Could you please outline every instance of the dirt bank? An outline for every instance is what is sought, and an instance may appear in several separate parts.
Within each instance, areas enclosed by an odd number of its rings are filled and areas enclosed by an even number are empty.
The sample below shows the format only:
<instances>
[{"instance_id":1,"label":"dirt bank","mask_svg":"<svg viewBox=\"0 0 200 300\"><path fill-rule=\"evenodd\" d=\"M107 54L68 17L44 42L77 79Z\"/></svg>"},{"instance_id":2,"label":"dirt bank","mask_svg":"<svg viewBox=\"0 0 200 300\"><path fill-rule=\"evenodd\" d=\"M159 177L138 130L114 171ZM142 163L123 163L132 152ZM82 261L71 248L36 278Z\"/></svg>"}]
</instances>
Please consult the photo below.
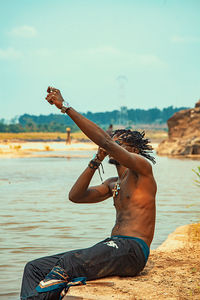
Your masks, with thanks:
<instances>
[{"instance_id":1,"label":"dirt bank","mask_svg":"<svg viewBox=\"0 0 200 300\"><path fill-rule=\"evenodd\" d=\"M146 267L140 275L140 276L133 278L124 278L112 277L94 281L88 282L86 286L81 286L71 287L67 295L63 300L73 300L77 299L92 300L131 299L143 300L152 299L166 299L195 300L200 299L200 224L194 224L178 227L174 233L170 234L168 238L160 247L155 250L151 251L150 257Z\"/></svg>"}]
</instances>

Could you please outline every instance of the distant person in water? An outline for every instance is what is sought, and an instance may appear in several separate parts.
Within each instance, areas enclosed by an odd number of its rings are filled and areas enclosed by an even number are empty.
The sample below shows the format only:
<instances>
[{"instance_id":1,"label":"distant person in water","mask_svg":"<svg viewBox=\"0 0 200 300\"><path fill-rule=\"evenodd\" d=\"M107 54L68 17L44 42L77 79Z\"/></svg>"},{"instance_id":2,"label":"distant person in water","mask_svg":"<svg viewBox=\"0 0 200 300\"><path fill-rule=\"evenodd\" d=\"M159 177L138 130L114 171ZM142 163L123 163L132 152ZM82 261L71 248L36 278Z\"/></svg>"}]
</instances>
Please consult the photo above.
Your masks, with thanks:
<instances>
[{"instance_id":1,"label":"distant person in water","mask_svg":"<svg viewBox=\"0 0 200 300\"><path fill-rule=\"evenodd\" d=\"M94 204L113 197L116 214L116 222L111 232L111 236L89 248L58 254L37 259L28 263L25 268L23 277L21 293L21 299L62 299L70 286L83 283L87 280L92 280L109 276L136 276L145 267L149 254L149 248L153 239L155 223L155 207L156 183L152 171L152 167L148 160L154 163L154 159L150 154L152 149L148 140L144 136L144 132L133 131L129 130L117 130L113 132L112 137L95 124L77 112L67 103L63 99L59 90L49 86L46 99L49 103L56 106L63 113L67 114L90 139L99 146L96 156L91 160L86 168L79 177L69 192L69 199L75 203L89 203ZM95 172L108 154L109 162L115 165L117 170L118 176L109 178L98 186L90 186L90 182ZM104 218L101 214L100 219Z\"/></svg>"},{"instance_id":2,"label":"distant person in water","mask_svg":"<svg viewBox=\"0 0 200 300\"><path fill-rule=\"evenodd\" d=\"M113 129L113 125L111 123L106 131L106 133L110 136L112 136Z\"/></svg>"}]
</instances>

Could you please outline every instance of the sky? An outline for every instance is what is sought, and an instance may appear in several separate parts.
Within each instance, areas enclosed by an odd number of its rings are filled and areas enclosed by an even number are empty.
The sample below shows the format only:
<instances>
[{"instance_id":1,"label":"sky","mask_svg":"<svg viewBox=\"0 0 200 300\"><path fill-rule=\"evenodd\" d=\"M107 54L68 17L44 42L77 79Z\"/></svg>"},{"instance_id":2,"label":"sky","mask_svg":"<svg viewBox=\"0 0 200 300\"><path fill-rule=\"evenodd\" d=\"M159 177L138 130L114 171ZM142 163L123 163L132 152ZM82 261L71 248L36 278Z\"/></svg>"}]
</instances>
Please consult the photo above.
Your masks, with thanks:
<instances>
[{"instance_id":1,"label":"sky","mask_svg":"<svg viewBox=\"0 0 200 300\"><path fill-rule=\"evenodd\" d=\"M51 85L61 90L64 98L74 108L80 112L96 112L111 111L122 106L146 109L156 107L161 109L172 105L176 107L184 106L192 108L200 97L200 0L194 0L29 0L16 0L10 1L0 0L0 117L7 120L26 113L35 115L55 113L60 113L54 106L50 106L45 100L47 86Z\"/></svg>"}]
</instances>

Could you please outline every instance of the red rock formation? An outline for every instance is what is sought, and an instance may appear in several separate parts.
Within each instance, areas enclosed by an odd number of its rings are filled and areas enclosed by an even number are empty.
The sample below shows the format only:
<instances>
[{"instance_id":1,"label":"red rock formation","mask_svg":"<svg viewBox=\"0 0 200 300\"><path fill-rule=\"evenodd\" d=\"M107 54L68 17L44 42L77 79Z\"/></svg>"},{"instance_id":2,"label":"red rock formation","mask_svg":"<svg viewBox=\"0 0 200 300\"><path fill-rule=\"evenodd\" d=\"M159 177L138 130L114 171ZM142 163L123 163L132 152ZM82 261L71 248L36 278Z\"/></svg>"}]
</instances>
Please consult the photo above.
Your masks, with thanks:
<instances>
[{"instance_id":1,"label":"red rock formation","mask_svg":"<svg viewBox=\"0 0 200 300\"><path fill-rule=\"evenodd\" d=\"M158 147L157 152L158 155L200 155L200 99L193 109L188 109L180 111L174 114L167 122L168 126L168 139L162 141Z\"/></svg>"}]
</instances>

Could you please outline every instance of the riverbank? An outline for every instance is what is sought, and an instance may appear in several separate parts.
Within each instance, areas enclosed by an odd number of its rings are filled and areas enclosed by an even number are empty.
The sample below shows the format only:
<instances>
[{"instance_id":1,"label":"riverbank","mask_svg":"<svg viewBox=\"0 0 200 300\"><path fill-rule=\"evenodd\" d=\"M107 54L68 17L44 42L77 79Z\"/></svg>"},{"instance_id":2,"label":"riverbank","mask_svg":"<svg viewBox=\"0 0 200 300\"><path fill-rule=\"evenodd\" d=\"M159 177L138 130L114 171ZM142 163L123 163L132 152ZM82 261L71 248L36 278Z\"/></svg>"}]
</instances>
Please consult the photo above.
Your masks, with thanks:
<instances>
[{"instance_id":1,"label":"riverbank","mask_svg":"<svg viewBox=\"0 0 200 300\"><path fill-rule=\"evenodd\" d=\"M77 156L71 154L69 155L68 151L85 150L95 150L98 148L97 147L94 143L90 142L74 142L70 144L66 144L65 142L9 142L5 143L0 143L0 158L13 158L36 157L68 157Z\"/></svg>"},{"instance_id":2,"label":"riverbank","mask_svg":"<svg viewBox=\"0 0 200 300\"><path fill-rule=\"evenodd\" d=\"M67 144L64 142L44 142L46 141L40 142L15 142L4 142L0 143L0 158L13 158L36 157L74 157L77 155L69 154L69 151L84 150L97 150L97 145L92 142L81 142L75 141L71 144ZM157 143L153 144L153 148L157 149Z\"/></svg>"},{"instance_id":3,"label":"riverbank","mask_svg":"<svg viewBox=\"0 0 200 300\"><path fill-rule=\"evenodd\" d=\"M197 224L187 225L179 227L171 234L170 234L165 242L155 250L152 249L147 265L140 275L134 278L126 278L112 277L94 281L88 282L86 286L81 286L71 287L67 295L63 300L74 299L91 300L95 299L102 300L119 299L123 300L130 299L128 300L168 299L173 300L177 299L186 300L195 300L200 299L200 263L199 259L200 255L200 223Z\"/></svg>"},{"instance_id":4,"label":"riverbank","mask_svg":"<svg viewBox=\"0 0 200 300\"><path fill-rule=\"evenodd\" d=\"M0 132L0 143L5 142L36 142L40 141L41 142L49 142L53 141L58 142L65 142L67 137L66 133L58 132L24 132L16 133ZM145 137L147 137L152 143L157 142L155 143L160 143L162 140L166 139L168 135L167 131L163 130L159 130L153 129L155 130L148 128L150 129L145 129ZM82 132L80 131L76 131L78 132L71 132L71 138L73 142L88 142L90 141L88 137ZM144 130L142 129L136 128L138 129L135 130L142 131ZM116 129L118 128L113 128Z\"/></svg>"}]
</instances>

